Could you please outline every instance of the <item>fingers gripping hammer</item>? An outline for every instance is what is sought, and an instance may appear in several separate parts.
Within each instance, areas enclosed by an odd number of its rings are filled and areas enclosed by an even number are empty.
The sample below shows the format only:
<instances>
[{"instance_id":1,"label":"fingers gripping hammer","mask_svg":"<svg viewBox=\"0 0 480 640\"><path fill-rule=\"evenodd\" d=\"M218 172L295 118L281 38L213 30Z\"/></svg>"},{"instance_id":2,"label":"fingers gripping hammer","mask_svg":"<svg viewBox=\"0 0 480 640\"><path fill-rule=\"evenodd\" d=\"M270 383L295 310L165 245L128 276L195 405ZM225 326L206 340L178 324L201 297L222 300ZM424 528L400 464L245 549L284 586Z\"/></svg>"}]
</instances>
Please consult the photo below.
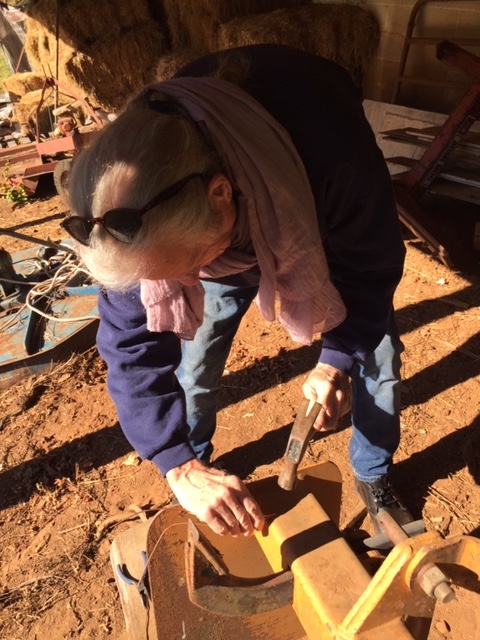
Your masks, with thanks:
<instances>
[{"instance_id":1,"label":"fingers gripping hammer","mask_svg":"<svg viewBox=\"0 0 480 640\"><path fill-rule=\"evenodd\" d=\"M297 470L306 450L308 444L315 431L313 427L315 421L321 409L321 405L304 398L301 403L289 438L284 458L284 467L278 479L279 486L285 490L290 491L295 489L297 478Z\"/></svg>"}]
</instances>

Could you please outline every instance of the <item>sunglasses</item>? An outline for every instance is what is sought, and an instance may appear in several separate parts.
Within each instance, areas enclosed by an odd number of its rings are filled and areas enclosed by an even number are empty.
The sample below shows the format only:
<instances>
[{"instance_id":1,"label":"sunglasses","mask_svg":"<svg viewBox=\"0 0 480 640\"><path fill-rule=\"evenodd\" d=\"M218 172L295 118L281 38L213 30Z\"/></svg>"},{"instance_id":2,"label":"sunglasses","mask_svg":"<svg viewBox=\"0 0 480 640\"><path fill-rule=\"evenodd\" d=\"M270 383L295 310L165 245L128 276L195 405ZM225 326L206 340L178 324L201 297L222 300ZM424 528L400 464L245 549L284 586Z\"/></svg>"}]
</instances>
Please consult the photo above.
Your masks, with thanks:
<instances>
[{"instance_id":1,"label":"sunglasses","mask_svg":"<svg viewBox=\"0 0 480 640\"><path fill-rule=\"evenodd\" d=\"M172 198L179 193L188 182L197 177L204 178L204 173L193 173L167 187L140 209L120 208L109 210L103 216L96 218L89 218L74 215L70 216L60 223L61 227L73 238L82 245L89 246L92 233L96 224L102 226L109 235L122 243L131 244L139 232L142 226L142 216L159 204Z\"/></svg>"}]
</instances>

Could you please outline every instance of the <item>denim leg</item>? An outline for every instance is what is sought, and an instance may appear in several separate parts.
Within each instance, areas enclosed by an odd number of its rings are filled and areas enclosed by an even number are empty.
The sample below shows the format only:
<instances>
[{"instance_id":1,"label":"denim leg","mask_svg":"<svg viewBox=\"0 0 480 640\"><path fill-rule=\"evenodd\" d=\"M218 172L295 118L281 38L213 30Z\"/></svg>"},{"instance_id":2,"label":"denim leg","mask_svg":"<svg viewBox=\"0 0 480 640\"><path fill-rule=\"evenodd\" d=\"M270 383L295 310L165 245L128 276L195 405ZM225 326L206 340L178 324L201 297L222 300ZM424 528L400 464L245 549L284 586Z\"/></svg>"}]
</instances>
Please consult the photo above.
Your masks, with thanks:
<instances>
[{"instance_id":1,"label":"denim leg","mask_svg":"<svg viewBox=\"0 0 480 640\"><path fill-rule=\"evenodd\" d=\"M402 344L392 315L391 327L373 354L362 364L357 365L352 374L352 421L353 429L349 450L352 467L357 478L362 481L372 482L387 474L392 464L392 459L400 441L400 391L401 379L400 375Z\"/></svg>"},{"instance_id":2,"label":"denim leg","mask_svg":"<svg viewBox=\"0 0 480 640\"><path fill-rule=\"evenodd\" d=\"M243 316L246 312L258 291L258 287L233 287L209 281L202 281L205 291L204 320L193 341L184 341L182 345L182 361L177 373L178 380L185 391L188 423L190 427L189 439L198 458L208 459L213 450L211 440L215 431L217 406L223 372L233 339Z\"/></svg>"}]
</instances>

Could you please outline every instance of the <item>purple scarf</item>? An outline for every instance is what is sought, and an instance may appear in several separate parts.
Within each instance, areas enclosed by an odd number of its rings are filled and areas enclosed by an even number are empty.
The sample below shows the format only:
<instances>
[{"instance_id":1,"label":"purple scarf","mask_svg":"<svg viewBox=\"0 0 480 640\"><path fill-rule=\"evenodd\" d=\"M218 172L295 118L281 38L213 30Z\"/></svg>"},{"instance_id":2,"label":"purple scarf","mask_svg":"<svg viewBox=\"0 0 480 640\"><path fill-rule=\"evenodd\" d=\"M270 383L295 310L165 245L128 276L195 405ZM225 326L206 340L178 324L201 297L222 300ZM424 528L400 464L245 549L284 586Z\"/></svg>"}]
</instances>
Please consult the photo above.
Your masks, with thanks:
<instances>
[{"instance_id":1,"label":"purple scarf","mask_svg":"<svg viewBox=\"0 0 480 640\"><path fill-rule=\"evenodd\" d=\"M319 232L313 195L303 164L287 132L262 106L241 89L230 83L216 78L178 78L156 85L161 94L172 97L188 111L191 117L206 128L227 170L227 176L236 190L241 193L237 203L237 220L234 230L235 241L229 249L201 272L201 278L220 277L247 270L257 263L261 273L257 302L262 316L270 322L276 319L275 300L279 299L279 320L295 341L305 344L312 343L314 333L328 331L342 322L346 313L339 294L331 282ZM150 331L172 331L183 339L193 339L203 319L204 290L201 284L188 288L177 281L141 280L141 297L147 313L147 326Z\"/></svg>"}]
</instances>

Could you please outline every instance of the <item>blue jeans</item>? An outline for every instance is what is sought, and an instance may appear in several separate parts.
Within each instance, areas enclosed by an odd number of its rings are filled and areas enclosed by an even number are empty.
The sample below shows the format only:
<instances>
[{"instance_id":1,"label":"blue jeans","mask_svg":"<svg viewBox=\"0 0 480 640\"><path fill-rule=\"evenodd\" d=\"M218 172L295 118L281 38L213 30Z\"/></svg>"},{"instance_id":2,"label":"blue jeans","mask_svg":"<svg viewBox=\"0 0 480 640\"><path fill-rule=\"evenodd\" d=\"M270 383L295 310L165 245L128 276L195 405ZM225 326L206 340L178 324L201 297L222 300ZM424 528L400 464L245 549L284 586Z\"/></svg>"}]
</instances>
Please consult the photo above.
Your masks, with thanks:
<instances>
[{"instance_id":1,"label":"blue jeans","mask_svg":"<svg viewBox=\"0 0 480 640\"><path fill-rule=\"evenodd\" d=\"M349 449L351 464L356 477L362 481L372 482L387 474L392 464L392 459L400 440L400 415L401 399L400 395L401 379L400 373L401 363L401 354L404 348L400 340L392 310L390 329L371 356L361 364L357 364L351 374L352 384L352 433Z\"/></svg>"},{"instance_id":2,"label":"blue jeans","mask_svg":"<svg viewBox=\"0 0 480 640\"><path fill-rule=\"evenodd\" d=\"M247 311L257 292L257 287L234 287L204 280L205 304L204 320L193 341L184 341L182 345L182 362L177 372L178 379L186 394L187 416L190 427L190 441L198 457L207 461L213 450L211 442L216 426L216 414L222 376L233 339L243 316ZM352 435L350 445L350 458L354 473L362 481L372 481L387 473L391 465L392 457L398 446L400 430L399 420L400 400L400 355L403 348L398 336L395 324L392 318L391 329L371 356L362 364L357 365L352 373Z\"/></svg>"},{"instance_id":3,"label":"blue jeans","mask_svg":"<svg viewBox=\"0 0 480 640\"><path fill-rule=\"evenodd\" d=\"M222 377L233 339L238 329L240 322L256 295L259 287L234 287L206 280L202 282L205 292L204 320L193 341L183 341L182 346L182 362L177 371L177 377L186 394L187 420L190 427L189 439L198 458L208 461L213 450L211 440L216 428L216 415Z\"/></svg>"}]
</instances>

